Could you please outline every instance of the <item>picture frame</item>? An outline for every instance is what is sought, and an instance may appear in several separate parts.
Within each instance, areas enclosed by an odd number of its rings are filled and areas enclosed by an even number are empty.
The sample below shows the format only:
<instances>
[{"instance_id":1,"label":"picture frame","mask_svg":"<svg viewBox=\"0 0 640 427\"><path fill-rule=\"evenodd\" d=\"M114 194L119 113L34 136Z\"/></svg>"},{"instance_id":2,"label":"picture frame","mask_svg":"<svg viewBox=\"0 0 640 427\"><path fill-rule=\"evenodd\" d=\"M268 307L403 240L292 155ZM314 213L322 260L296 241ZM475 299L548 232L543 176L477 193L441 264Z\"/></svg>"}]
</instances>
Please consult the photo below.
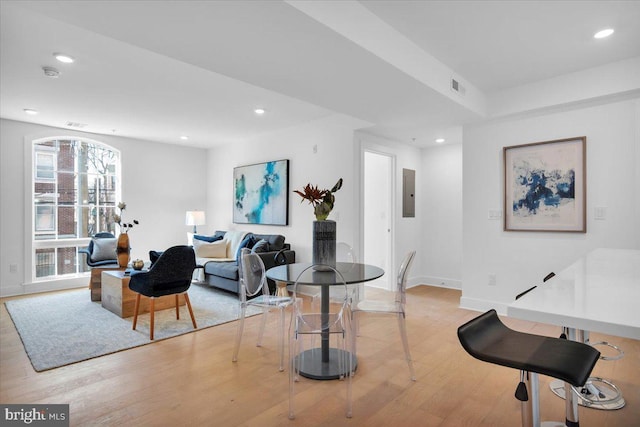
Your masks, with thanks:
<instances>
[{"instance_id":1,"label":"picture frame","mask_svg":"<svg viewBox=\"0 0 640 427\"><path fill-rule=\"evenodd\" d=\"M289 159L279 160L235 167L233 174L233 222L239 224L284 225L288 225L289 187Z\"/></svg>"},{"instance_id":2,"label":"picture frame","mask_svg":"<svg viewBox=\"0 0 640 427\"><path fill-rule=\"evenodd\" d=\"M577 137L503 147L504 173L504 231L526 231L586 233L586 136Z\"/></svg>"}]
</instances>

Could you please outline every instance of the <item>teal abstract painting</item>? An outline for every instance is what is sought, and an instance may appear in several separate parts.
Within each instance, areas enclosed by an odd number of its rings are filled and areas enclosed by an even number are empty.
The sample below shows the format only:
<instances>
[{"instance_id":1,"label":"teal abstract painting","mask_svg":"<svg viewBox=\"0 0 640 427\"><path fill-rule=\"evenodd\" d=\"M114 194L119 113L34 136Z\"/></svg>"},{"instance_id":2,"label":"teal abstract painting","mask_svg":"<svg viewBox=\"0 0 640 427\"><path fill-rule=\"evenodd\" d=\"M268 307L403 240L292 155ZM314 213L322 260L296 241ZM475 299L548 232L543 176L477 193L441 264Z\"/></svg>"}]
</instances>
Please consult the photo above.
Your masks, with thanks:
<instances>
[{"instance_id":1,"label":"teal abstract painting","mask_svg":"<svg viewBox=\"0 0 640 427\"><path fill-rule=\"evenodd\" d=\"M289 160L274 161L238 167L234 168L234 193L233 222L243 224L288 225L288 178Z\"/></svg>"}]
</instances>

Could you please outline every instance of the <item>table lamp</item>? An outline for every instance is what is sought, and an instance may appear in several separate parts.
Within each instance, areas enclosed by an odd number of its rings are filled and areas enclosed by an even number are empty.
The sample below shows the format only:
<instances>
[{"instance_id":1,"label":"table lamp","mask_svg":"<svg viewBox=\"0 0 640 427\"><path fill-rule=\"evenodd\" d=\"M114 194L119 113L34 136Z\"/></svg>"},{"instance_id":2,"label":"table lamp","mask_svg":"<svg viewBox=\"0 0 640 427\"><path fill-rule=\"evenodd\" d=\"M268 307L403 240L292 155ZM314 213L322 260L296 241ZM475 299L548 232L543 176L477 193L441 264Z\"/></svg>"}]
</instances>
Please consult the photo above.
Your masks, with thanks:
<instances>
[{"instance_id":1,"label":"table lamp","mask_svg":"<svg viewBox=\"0 0 640 427\"><path fill-rule=\"evenodd\" d=\"M193 233L197 235L197 225L205 225L205 211L186 211L186 225L193 226Z\"/></svg>"}]
</instances>

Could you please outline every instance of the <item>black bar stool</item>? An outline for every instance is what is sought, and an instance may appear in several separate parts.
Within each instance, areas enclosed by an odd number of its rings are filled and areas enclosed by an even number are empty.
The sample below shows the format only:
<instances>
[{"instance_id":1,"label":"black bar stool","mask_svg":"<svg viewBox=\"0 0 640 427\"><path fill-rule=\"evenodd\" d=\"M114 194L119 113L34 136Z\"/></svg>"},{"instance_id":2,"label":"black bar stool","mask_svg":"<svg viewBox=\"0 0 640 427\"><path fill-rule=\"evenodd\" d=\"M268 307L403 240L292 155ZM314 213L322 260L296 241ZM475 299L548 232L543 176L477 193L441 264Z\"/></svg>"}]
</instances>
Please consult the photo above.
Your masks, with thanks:
<instances>
[{"instance_id":1,"label":"black bar stool","mask_svg":"<svg viewBox=\"0 0 640 427\"><path fill-rule=\"evenodd\" d=\"M563 380L567 384L566 415L566 427L579 427L577 401L571 391L571 385L580 387L584 385L600 355L598 351L589 345L564 339L542 336L515 331L505 326L500 320L495 310L491 310L466 323L458 328L458 337L463 347L471 356L486 362L521 370L521 381L518 385L515 395L522 403L522 423L523 427L540 426L538 386L538 373Z\"/></svg>"}]
</instances>

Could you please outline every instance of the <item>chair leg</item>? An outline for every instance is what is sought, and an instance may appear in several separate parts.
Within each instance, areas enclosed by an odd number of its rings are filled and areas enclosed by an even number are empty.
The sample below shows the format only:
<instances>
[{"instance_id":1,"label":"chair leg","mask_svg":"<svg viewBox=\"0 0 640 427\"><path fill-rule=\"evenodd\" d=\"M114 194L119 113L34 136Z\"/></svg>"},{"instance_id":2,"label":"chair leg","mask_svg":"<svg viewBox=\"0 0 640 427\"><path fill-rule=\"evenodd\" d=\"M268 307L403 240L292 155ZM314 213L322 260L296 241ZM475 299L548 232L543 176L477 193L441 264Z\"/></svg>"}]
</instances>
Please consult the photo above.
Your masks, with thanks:
<instances>
[{"instance_id":1,"label":"chair leg","mask_svg":"<svg viewBox=\"0 0 640 427\"><path fill-rule=\"evenodd\" d=\"M188 308L189 313L191 318L194 329L197 329L197 325L196 322L192 308L188 294L185 291L184 295L185 301ZM176 294L176 301L178 297Z\"/></svg>"},{"instance_id":2,"label":"chair leg","mask_svg":"<svg viewBox=\"0 0 640 427\"><path fill-rule=\"evenodd\" d=\"M296 357L302 355L298 351L298 344L295 331L291 330L290 329L289 350L290 367L289 372L289 411L288 418L292 420L295 419L294 408L294 396L295 394L294 383L298 374L298 366L300 362L296 363ZM291 320L291 329L295 329L294 319Z\"/></svg>"},{"instance_id":3,"label":"chair leg","mask_svg":"<svg viewBox=\"0 0 640 427\"><path fill-rule=\"evenodd\" d=\"M175 294L175 298L176 314L176 319L178 320L180 319L179 306L179 295L177 294Z\"/></svg>"},{"instance_id":4,"label":"chair leg","mask_svg":"<svg viewBox=\"0 0 640 427\"><path fill-rule=\"evenodd\" d=\"M137 325L137 321L139 308L141 296L142 295L138 293L136 298L134 316L132 329L135 330Z\"/></svg>"},{"instance_id":5,"label":"chair leg","mask_svg":"<svg viewBox=\"0 0 640 427\"><path fill-rule=\"evenodd\" d=\"M266 324L266 321L269 310L268 308L262 308L263 312L262 317L261 324L258 336L258 338L256 346L260 347L262 345L262 341Z\"/></svg>"},{"instance_id":6,"label":"chair leg","mask_svg":"<svg viewBox=\"0 0 640 427\"><path fill-rule=\"evenodd\" d=\"M236 338L233 356L232 359L233 362L236 362L238 357L239 349L244 326L246 307L243 303L241 307Z\"/></svg>"},{"instance_id":7,"label":"chair leg","mask_svg":"<svg viewBox=\"0 0 640 427\"><path fill-rule=\"evenodd\" d=\"M359 312L355 311L354 313L352 310L351 315L351 340L352 340L351 344L352 350L354 354L357 354L356 347L357 336L358 314Z\"/></svg>"},{"instance_id":8,"label":"chair leg","mask_svg":"<svg viewBox=\"0 0 640 427\"><path fill-rule=\"evenodd\" d=\"M343 353L346 359L346 384L347 388L346 397L347 401L346 416L348 418L352 418L352 390L353 368L353 359L351 351L349 344L354 341L351 340L352 330L349 328L352 328L351 322L347 320L348 322L345 326L345 334L343 337L343 346L344 348ZM353 354L355 355L355 350Z\"/></svg>"},{"instance_id":9,"label":"chair leg","mask_svg":"<svg viewBox=\"0 0 640 427\"><path fill-rule=\"evenodd\" d=\"M154 340L154 324L155 304L155 298L151 296L150 301L150 340Z\"/></svg>"},{"instance_id":10,"label":"chair leg","mask_svg":"<svg viewBox=\"0 0 640 427\"><path fill-rule=\"evenodd\" d=\"M405 357L409 367L411 380L416 382L416 378L414 369L413 364L410 353L406 328L406 322L404 313L399 313L398 316L399 327L402 341L405 353Z\"/></svg>"},{"instance_id":11,"label":"chair leg","mask_svg":"<svg viewBox=\"0 0 640 427\"><path fill-rule=\"evenodd\" d=\"M284 344L285 322L285 315L284 308L280 306L280 314L279 341L278 345L279 345L280 360L279 371L283 372L284 368Z\"/></svg>"}]
</instances>

